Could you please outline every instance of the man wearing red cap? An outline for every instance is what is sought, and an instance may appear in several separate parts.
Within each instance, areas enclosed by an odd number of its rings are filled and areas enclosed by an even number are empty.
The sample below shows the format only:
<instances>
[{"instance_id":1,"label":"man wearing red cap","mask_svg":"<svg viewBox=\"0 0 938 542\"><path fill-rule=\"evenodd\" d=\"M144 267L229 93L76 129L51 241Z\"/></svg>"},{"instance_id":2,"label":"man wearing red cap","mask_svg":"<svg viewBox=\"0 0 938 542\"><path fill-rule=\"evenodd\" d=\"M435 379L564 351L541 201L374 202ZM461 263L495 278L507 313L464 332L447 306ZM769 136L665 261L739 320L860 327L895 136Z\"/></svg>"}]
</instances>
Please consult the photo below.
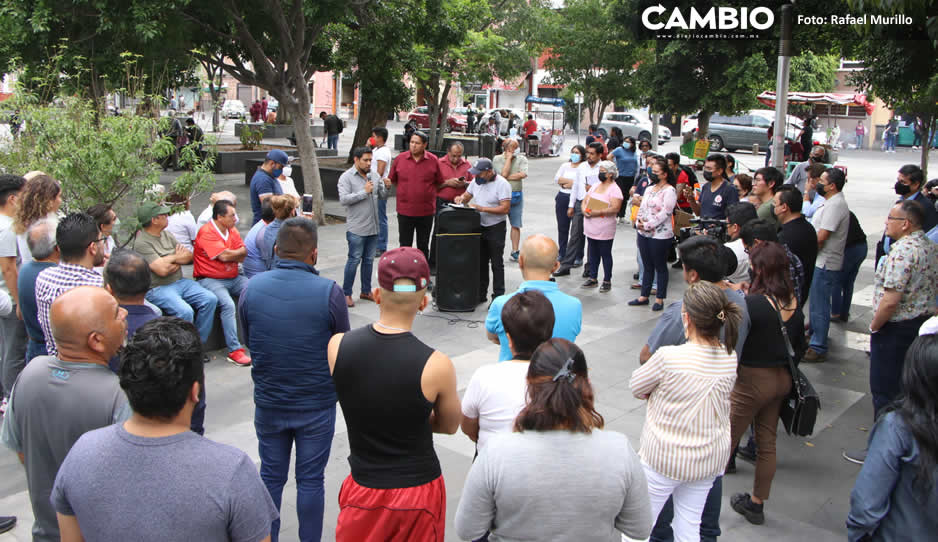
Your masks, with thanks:
<instances>
[{"instance_id":1,"label":"man wearing red cap","mask_svg":"<svg viewBox=\"0 0 938 542\"><path fill-rule=\"evenodd\" d=\"M373 293L381 315L373 324L333 336L328 345L328 360L339 402L348 428L351 474L343 483L339 496L340 511L336 529L336 542L367 540L435 542L444 541L446 494L440 464L433 446L432 433L454 434L461 418L455 371L451 360L445 355L424 344L411 333L414 318L428 303L429 268L421 251L407 246L386 252L380 259L378 269L379 288Z\"/></svg>"}]
</instances>

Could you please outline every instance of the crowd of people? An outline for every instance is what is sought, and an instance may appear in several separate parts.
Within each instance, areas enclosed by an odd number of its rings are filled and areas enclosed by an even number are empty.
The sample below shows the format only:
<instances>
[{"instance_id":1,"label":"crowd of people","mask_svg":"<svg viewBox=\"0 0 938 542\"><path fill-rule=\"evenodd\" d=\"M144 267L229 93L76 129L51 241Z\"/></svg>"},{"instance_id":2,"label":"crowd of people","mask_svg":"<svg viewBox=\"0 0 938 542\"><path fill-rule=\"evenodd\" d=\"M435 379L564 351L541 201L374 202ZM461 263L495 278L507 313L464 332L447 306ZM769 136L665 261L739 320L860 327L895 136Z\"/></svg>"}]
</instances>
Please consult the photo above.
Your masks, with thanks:
<instances>
[{"instance_id":1,"label":"crowd of people","mask_svg":"<svg viewBox=\"0 0 938 542\"><path fill-rule=\"evenodd\" d=\"M656 155L648 142L616 137L575 146L555 175L557 236L521 235L528 162L511 139L495 159L465 160L458 142L437 159L420 131L411 136L408 150L392 159L385 128L374 128L370 146L352 149L353 165L338 178L339 202L348 208L348 255L341 284L318 273L319 230L290 188L287 154L271 150L250 182L251 230L241 239L235 194L218 191L196 221L185 198L174 195L137 206L138 233L121 249L112 238L118 215L107 204L63 215L61 186L47 174L0 175L0 327L4 408L2 442L17 453L25 466L36 540L124 539L279 540L282 496L294 447L299 539L320 540L324 521L324 478L340 406L348 429L350 473L340 490L336 540L444 540L447 492L432 434L463 432L477 448L454 519L462 540L607 540L618 534L655 541L717 539L724 475L736 473L736 456L755 461L753 491L731 495L730 506L752 524L763 524L775 471L778 422L798 364L824 362L830 321L848 321L854 283L868 243L845 198L846 175L813 149L807 164L788 179L771 166L744 176L724 154L706 157L701 180L674 155ZM933 532L936 494L938 363L933 315L938 294L938 212L917 166L903 166L894 187L900 199L890 211L876 252L869 378L876 422L867 450L844 452L844 458L863 465L846 519L850 540L894 540ZM584 265L582 288L612 288L613 241L622 222L635 226L638 297L627 304L661 312L629 383L634 396L649 403L637 453L624 435L607 429L597 409L586 356L575 343L583 328L583 304L556 281ZM479 302L488 302L485 336L499 347L499 360L475 371L461 400L453 360L413 334L415 316L427 307L440 252L435 217L450 203L475 208L481 216ZM230 363L251 369L260 470L243 451L202 438L206 410L205 349L217 321ZM677 212L724 224L726 243L712 231L698 231L678 243ZM378 304L378 320L354 330L349 325L356 276L360 276L359 300ZM506 237L525 281L514 291L506 291L504 265ZM399 248L388 249L387 198L396 189ZM666 306L671 259L688 285L680 300ZM129 486L137 490L114 504L113 496Z\"/></svg>"}]
</instances>

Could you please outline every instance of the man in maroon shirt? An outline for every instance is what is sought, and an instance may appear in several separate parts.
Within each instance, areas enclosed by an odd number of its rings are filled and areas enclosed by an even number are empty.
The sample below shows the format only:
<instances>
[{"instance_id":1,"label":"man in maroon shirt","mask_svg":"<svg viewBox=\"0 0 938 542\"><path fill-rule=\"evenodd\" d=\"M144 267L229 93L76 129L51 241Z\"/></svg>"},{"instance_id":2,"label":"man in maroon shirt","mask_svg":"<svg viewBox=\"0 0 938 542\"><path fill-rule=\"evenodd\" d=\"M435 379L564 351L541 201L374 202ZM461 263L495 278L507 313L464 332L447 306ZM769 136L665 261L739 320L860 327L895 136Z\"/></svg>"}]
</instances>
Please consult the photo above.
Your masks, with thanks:
<instances>
[{"instance_id":1,"label":"man in maroon shirt","mask_svg":"<svg viewBox=\"0 0 938 542\"><path fill-rule=\"evenodd\" d=\"M438 187L436 198L436 216L443 209L446 204L452 203L455 197L463 194L472 179L472 175L468 171L471 166L470 162L463 158L464 146L459 142L455 142L450 145L446 156L438 161L442 177L446 179ZM431 270L431 274L435 274L437 251L437 233L438 227L435 223L433 230L430 254L428 262Z\"/></svg>"},{"instance_id":2,"label":"man in maroon shirt","mask_svg":"<svg viewBox=\"0 0 938 542\"><path fill-rule=\"evenodd\" d=\"M416 230L417 247L428 259L429 255L429 243L435 212L438 187L444 182L438 160L433 154L426 152L428 139L425 133L416 132L410 137L409 152L400 153L394 160L388 177L397 187L397 202L399 241L401 247L412 247Z\"/></svg>"}]
</instances>

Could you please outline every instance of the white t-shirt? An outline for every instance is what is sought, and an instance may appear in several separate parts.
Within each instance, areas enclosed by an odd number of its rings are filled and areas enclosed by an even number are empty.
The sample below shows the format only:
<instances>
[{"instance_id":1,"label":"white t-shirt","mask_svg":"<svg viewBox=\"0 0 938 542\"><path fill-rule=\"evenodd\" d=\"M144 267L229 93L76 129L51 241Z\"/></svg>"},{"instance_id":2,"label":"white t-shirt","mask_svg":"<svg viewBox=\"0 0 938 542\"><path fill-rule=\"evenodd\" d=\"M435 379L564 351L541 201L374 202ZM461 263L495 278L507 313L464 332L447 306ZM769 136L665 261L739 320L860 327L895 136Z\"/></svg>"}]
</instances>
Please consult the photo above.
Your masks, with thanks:
<instances>
[{"instance_id":1,"label":"white t-shirt","mask_svg":"<svg viewBox=\"0 0 938 542\"><path fill-rule=\"evenodd\" d=\"M291 177L287 177L284 181L278 178L278 181L282 189L283 194L295 196L296 198L300 197L295 187L295 183Z\"/></svg>"},{"instance_id":2,"label":"white t-shirt","mask_svg":"<svg viewBox=\"0 0 938 542\"><path fill-rule=\"evenodd\" d=\"M560 167L555 175L555 182L559 181L561 177L574 180L574 184L575 186L580 173L580 168L571 164L572 163L567 162ZM558 190L562 193L570 194L572 192L572 188L561 188Z\"/></svg>"},{"instance_id":3,"label":"white t-shirt","mask_svg":"<svg viewBox=\"0 0 938 542\"><path fill-rule=\"evenodd\" d=\"M391 166L392 158L390 148L386 145L373 149L371 166L370 170L372 174L372 178L379 180L389 175ZM378 173L378 160L386 162L383 176Z\"/></svg>"},{"instance_id":4,"label":"white t-shirt","mask_svg":"<svg viewBox=\"0 0 938 542\"><path fill-rule=\"evenodd\" d=\"M574 184L569 204L569 207L572 208L576 206L576 202L582 201L587 195L588 185L591 186L598 183L599 163L591 167L588 162L584 162L578 168L579 175Z\"/></svg>"},{"instance_id":5,"label":"white t-shirt","mask_svg":"<svg viewBox=\"0 0 938 542\"><path fill-rule=\"evenodd\" d=\"M193 251L193 242L198 232L198 227L192 214L189 210L185 210L178 213L173 214L168 217L168 225L166 229L174 236L178 243L186 247L189 251ZM209 213L211 212L211 208L209 208Z\"/></svg>"},{"instance_id":6,"label":"white t-shirt","mask_svg":"<svg viewBox=\"0 0 938 542\"><path fill-rule=\"evenodd\" d=\"M12 217L6 215L0 214L0 257L11 257L17 260L18 244L18 239L13 229L14 221ZM2 274L0 274L0 292L9 298L11 294Z\"/></svg>"},{"instance_id":7,"label":"white t-shirt","mask_svg":"<svg viewBox=\"0 0 938 542\"><path fill-rule=\"evenodd\" d=\"M478 205L484 207L498 207L501 201L506 200L510 200L512 196L510 183L505 178L500 175L496 175L494 179L484 184L478 184L477 180L473 180L467 187L467 192L473 196L472 201ZM490 227L508 219L508 214L503 215L481 212L481 225L484 227Z\"/></svg>"},{"instance_id":8,"label":"white t-shirt","mask_svg":"<svg viewBox=\"0 0 938 542\"><path fill-rule=\"evenodd\" d=\"M526 399L526 379L529 363L523 362L507 361L480 367L473 375L462 400L462 413L469 418L479 419L479 433L477 445L478 451L481 453L489 437L497 433L511 432L516 417L525 405Z\"/></svg>"},{"instance_id":9,"label":"white t-shirt","mask_svg":"<svg viewBox=\"0 0 938 542\"><path fill-rule=\"evenodd\" d=\"M733 273L726 277L730 281L737 284L749 281L749 267L750 269L749 255L745 252L745 248L742 239L741 238L724 244L733 251L737 259L737 267Z\"/></svg>"}]
</instances>

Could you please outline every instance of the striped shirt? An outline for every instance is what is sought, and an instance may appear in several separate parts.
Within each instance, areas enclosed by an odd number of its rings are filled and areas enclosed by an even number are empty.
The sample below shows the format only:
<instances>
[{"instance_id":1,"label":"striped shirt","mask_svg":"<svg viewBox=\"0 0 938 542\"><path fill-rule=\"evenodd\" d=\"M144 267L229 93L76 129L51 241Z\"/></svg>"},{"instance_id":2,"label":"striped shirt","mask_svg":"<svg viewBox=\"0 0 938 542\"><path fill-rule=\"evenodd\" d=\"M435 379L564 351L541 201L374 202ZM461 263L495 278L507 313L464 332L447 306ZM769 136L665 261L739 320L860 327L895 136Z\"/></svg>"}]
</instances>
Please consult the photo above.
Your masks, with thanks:
<instances>
[{"instance_id":1,"label":"striped shirt","mask_svg":"<svg viewBox=\"0 0 938 542\"><path fill-rule=\"evenodd\" d=\"M735 354L727 354L725 348L690 343L677 346L665 346L658 349L647 363L633 373L629 384L636 398L648 399L646 418L641 438L640 456L645 463L659 473L672 479L682 481L704 480L722 474L729 459L730 449L730 395L736 381L737 361Z\"/></svg>"},{"instance_id":2,"label":"striped shirt","mask_svg":"<svg viewBox=\"0 0 938 542\"><path fill-rule=\"evenodd\" d=\"M80 286L103 286L103 276L92 269L77 264L61 263L59 265L43 270L37 277L35 287L37 311L37 318L44 333L47 351L49 356L57 356L58 354L51 328L50 317L50 308L55 299L67 291Z\"/></svg>"}]
</instances>

